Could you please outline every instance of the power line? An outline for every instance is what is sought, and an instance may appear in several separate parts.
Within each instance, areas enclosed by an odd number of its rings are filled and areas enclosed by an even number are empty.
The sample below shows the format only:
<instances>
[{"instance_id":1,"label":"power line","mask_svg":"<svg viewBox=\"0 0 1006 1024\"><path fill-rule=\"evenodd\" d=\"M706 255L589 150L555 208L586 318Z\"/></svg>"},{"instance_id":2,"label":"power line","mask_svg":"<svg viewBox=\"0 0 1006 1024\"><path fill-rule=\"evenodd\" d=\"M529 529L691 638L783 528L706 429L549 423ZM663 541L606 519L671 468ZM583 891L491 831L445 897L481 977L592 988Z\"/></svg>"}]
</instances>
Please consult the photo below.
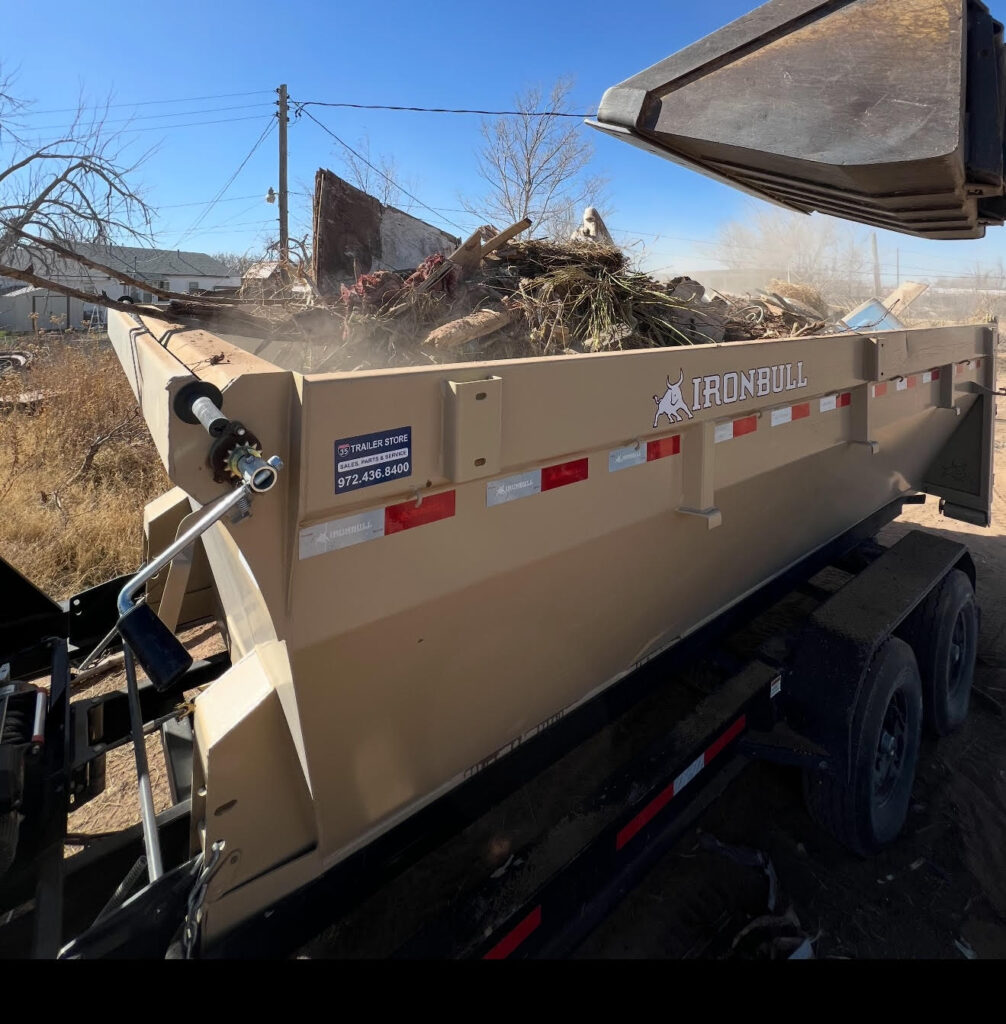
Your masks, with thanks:
<instances>
[{"instance_id":1,"label":"power line","mask_svg":"<svg viewBox=\"0 0 1006 1024\"><path fill-rule=\"evenodd\" d=\"M262 115L258 114L231 118L172 125L164 125L148 126L137 128L123 128L116 131L116 135L149 131L157 131L210 125L235 123L241 121L260 120Z\"/></svg>"},{"instance_id":2,"label":"power line","mask_svg":"<svg viewBox=\"0 0 1006 1024\"><path fill-rule=\"evenodd\" d=\"M303 109L303 105L295 102L297 116L304 114L348 151L404 194L425 209L439 215L436 209L428 205L408 191L383 171L374 165L344 141L329 128L317 119L310 111ZM466 231L462 226L447 218L442 218L460 231Z\"/></svg>"},{"instance_id":3,"label":"power line","mask_svg":"<svg viewBox=\"0 0 1006 1024\"><path fill-rule=\"evenodd\" d=\"M231 185L247 164L256 151L268 135L276 123L274 118L270 116L264 129L240 164L214 198L198 216L191 226L178 240L173 248L178 249L181 243L199 227L207 215L220 200Z\"/></svg>"},{"instance_id":4,"label":"power line","mask_svg":"<svg viewBox=\"0 0 1006 1024\"><path fill-rule=\"evenodd\" d=\"M259 103L210 108L144 115L135 117L119 118L99 121L100 124L127 124L137 120L163 119L172 117L195 116L220 112L255 109L272 105L263 102ZM67 125L33 125L25 126L31 131L53 131L66 130L76 127L80 122Z\"/></svg>"},{"instance_id":5,"label":"power line","mask_svg":"<svg viewBox=\"0 0 1006 1024\"><path fill-rule=\"evenodd\" d=\"M214 200L203 201L164 205L155 207L159 210L174 209L189 207L203 206L212 204ZM232 202L262 197L257 194L237 197L230 197L218 200L218 202ZM308 193L296 193L305 195Z\"/></svg>"},{"instance_id":6,"label":"power line","mask_svg":"<svg viewBox=\"0 0 1006 1024\"><path fill-rule=\"evenodd\" d=\"M301 108L308 106L317 106L333 108L343 108L365 110L382 110L386 111L473 115L533 117L561 117L581 119L592 117L593 114L556 111L529 111L446 108L432 108L413 106L395 105L363 104L342 102L305 101L296 104Z\"/></svg>"},{"instance_id":7,"label":"power line","mask_svg":"<svg viewBox=\"0 0 1006 1024\"><path fill-rule=\"evenodd\" d=\"M19 112L18 116L38 116L57 113L77 113L78 111L156 105L162 105L244 97L260 95L270 95L273 90L260 90L256 91L169 99L128 102L112 104L100 104L71 108L62 108L34 111Z\"/></svg>"}]
</instances>

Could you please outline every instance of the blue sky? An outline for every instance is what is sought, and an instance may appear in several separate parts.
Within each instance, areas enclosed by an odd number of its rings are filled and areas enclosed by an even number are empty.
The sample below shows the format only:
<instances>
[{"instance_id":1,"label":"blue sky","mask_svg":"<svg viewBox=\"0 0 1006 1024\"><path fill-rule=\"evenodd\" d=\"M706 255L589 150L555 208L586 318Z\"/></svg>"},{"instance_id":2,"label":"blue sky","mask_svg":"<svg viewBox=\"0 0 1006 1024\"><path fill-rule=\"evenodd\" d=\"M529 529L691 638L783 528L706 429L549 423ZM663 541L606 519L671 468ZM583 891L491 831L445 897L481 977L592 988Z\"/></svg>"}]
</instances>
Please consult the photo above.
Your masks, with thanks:
<instances>
[{"instance_id":1,"label":"blue sky","mask_svg":"<svg viewBox=\"0 0 1006 1024\"><path fill-rule=\"evenodd\" d=\"M167 6L97 0L87 3L48 0L42 25L38 7L23 1L5 4L0 57L7 69L19 68L16 93L35 102L28 122L44 136L64 124L81 90L92 104L111 94L110 119L131 117L130 150L158 147L140 174L150 202L159 209L158 244L197 250L253 250L274 231L275 208L260 198L277 185L275 132L255 152L220 203L206 213L205 203L221 189L266 126L277 84L287 82L292 99L436 106L508 108L515 92L532 83L548 86L562 73L576 76L575 101L585 109L598 102L604 90L752 9L754 0L607 4L513 0L504 5L420 5L390 0L377 4L335 2L293 5L249 0L177 1ZM646 242L649 267L691 271L716 265L712 244L720 225L749 211L753 200L706 178L583 128L595 138L594 170L609 177L612 203L606 220L621 243ZM316 116L351 144L368 135L372 154L392 153L419 198L439 211L441 225L459 234L478 225L459 209L458 194L479 189L474 166L480 119L468 116L313 109ZM934 243L881 232L881 262L893 271L895 249L900 248L903 277L972 270L977 261L993 262L1006 255L1006 231L991 230L984 241ZM338 145L303 117L290 125L290 189L309 193L318 166L342 169ZM307 195L292 196L293 233L306 233L311 222ZM994 15L1006 16L1006 2L991 1Z\"/></svg>"}]
</instances>

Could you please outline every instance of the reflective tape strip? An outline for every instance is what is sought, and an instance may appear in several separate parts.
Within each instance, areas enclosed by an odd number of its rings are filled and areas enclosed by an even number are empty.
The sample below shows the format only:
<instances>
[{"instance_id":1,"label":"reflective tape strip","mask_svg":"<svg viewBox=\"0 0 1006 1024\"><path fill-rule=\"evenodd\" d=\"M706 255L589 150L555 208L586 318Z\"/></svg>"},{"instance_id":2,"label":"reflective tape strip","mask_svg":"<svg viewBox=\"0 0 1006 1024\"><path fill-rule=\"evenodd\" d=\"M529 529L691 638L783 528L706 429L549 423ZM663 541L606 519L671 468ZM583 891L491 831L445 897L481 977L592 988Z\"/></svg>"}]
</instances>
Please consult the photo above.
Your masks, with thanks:
<instances>
[{"instance_id":1,"label":"reflective tape strip","mask_svg":"<svg viewBox=\"0 0 1006 1024\"><path fill-rule=\"evenodd\" d=\"M512 953L540 926L542 918L541 905L538 905L489 951L483 958L488 960L505 959Z\"/></svg>"},{"instance_id":2,"label":"reflective tape strip","mask_svg":"<svg viewBox=\"0 0 1006 1024\"><path fill-rule=\"evenodd\" d=\"M756 432L758 419L755 414L741 419L716 424L715 431L715 443L719 443Z\"/></svg>"},{"instance_id":3,"label":"reflective tape strip","mask_svg":"<svg viewBox=\"0 0 1006 1024\"><path fill-rule=\"evenodd\" d=\"M900 392L908 389L909 385L907 378L898 378L895 383L896 391Z\"/></svg>"},{"instance_id":4,"label":"reflective tape strip","mask_svg":"<svg viewBox=\"0 0 1006 1024\"><path fill-rule=\"evenodd\" d=\"M851 405L851 392L846 392L827 396L820 399L820 411L823 412L833 411L839 408L847 407Z\"/></svg>"},{"instance_id":5,"label":"reflective tape strip","mask_svg":"<svg viewBox=\"0 0 1006 1024\"><path fill-rule=\"evenodd\" d=\"M645 804L617 833L615 839L616 851L621 849L644 828L692 781L733 741L746 729L746 715L742 715L715 740L707 749L681 772L672 783L665 787Z\"/></svg>"},{"instance_id":6,"label":"reflective tape strip","mask_svg":"<svg viewBox=\"0 0 1006 1024\"><path fill-rule=\"evenodd\" d=\"M921 376L921 383L924 385L929 384L933 381L933 376L932 372L924 372Z\"/></svg>"},{"instance_id":7,"label":"reflective tape strip","mask_svg":"<svg viewBox=\"0 0 1006 1024\"><path fill-rule=\"evenodd\" d=\"M487 506L491 507L541 493L541 471L538 469L487 482Z\"/></svg>"},{"instance_id":8,"label":"reflective tape strip","mask_svg":"<svg viewBox=\"0 0 1006 1024\"><path fill-rule=\"evenodd\" d=\"M549 467L533 470L488 482L486 486L486 502L488 507L492 507L561 487L587 479L589 472L589 463L587 457Z\"/></svg>"},{"instance_id":9,"label":"reflective tape strip","mask_svg":"<svg viewBox=\"0 0 1006 1024\"><path fill-rule=\"evenodd\" d=\"M543 468L541 472L541 491L548 491L587 479L589 471L589 462L587 457L579 460Z\"/></svg>"},{"instance_id":10,"label":"reflective tape strip","mask_svg":"<svg viewBox=\"0 0 1006 1024\"><path fill-rule=\"evenodd\" d=\"M888 387L887 383L878 383L871 386L871 397L876 398L884 397L887 393Z\"/></svg>"},{"instance_id":11,"label":"reflective tape strip","mask_svg":"<svg viewBox=\"0 0 1006 1024\"><path fill-rule=\"evenodd\" d=\"M424 497L418 502L413 499L393 505L356 514L301 529L299 536L299 559L305 559L453 517L456 509L456 492L452 490Z\"/></svg>"},{"instance_id":12,"label":"reflective tape strip","mask_svg":"<svg viewBox=\"0 0 1006 1024\"><path fill-rule=\"evenodd\" d=\"M654 440L645 444L632 445L609 451L608 458L608 466L609 472L615 472L679 454L681 449L681 439L679 434L670 437Z\"/></svg>"},{"instance_id":13,"label":"reflective tape strip","mask_svg":"<svg viewBox=\"0 0 1006 1024\"><path fill-rule=\"evenodd\" d=\"M674 793L679 793L690 782L695 778L706 764L703 754L694 761L678 776L674 779L673 786Z\"/></svg>"},{"instance_id":14,"label":"reflective tape strip","mask_svg":"<svg viewBox=\"0 0 1006 1024\"><path fill-rule=\"evenodd\" d=\"M810 403L803 403L798 405L780 409L776 409L771 411L771 426L774 427L790 423L800 419L810 417Z\"/></svg>"},{"instance_id":15,"label":"reflective tape strip","mask_svg":"<svg viewBox=\"0 0 1006 1024\"><path fill-rule=\"evenodd\" d=\"M418 502L411 500L385 508L385 534L389 535L454 516L456 507L456 492L452 490L424 498Z\"/></svg>"}]
</instances>

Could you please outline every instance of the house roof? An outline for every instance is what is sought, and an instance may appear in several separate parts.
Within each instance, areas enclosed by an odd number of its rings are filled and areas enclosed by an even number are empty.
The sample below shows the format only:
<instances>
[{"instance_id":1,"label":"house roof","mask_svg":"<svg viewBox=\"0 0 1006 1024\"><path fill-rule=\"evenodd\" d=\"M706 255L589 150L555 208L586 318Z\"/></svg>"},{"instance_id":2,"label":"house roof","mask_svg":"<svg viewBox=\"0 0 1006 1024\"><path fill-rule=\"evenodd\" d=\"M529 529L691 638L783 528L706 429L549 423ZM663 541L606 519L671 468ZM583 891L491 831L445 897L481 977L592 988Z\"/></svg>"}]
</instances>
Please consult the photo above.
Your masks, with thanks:
<instances>
[{"instance_id":1,"label":"house roof","mask_svg":"<svg viewBox=\"0 0 1006 1024\"><path fill-rule=\"evenodd\" d=\"M205 253L92 243L75 243L68 247L88 258L112 268L119 267L128 272L134 271L146 279L155 278L159 275L184 277L190 275L201 277L234 277L222 262Z\"/></svg>"}]
</instances>

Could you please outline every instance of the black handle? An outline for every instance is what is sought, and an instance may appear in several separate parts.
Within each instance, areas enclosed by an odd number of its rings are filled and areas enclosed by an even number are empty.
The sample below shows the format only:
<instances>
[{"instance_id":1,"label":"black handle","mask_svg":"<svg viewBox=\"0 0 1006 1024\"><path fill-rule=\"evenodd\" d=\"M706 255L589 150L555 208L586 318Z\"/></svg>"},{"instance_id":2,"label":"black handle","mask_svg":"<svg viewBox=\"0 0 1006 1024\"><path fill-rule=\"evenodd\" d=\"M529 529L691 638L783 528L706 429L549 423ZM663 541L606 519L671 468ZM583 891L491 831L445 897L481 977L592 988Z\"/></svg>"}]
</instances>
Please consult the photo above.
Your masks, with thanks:
<instances>
[{"instance_id":1,"label":"black handle","mask_svg":"<svg viewBox=\"0 0 1006 1024\"><path fill-rule=\"evenodd\" d=\"M123 640L130 646L157 692L164 692L179 682L193 663L193 659L177 638L156 615L149 605L141 604L122 618L119 627Z\"/></svg>"}]
</instances>

